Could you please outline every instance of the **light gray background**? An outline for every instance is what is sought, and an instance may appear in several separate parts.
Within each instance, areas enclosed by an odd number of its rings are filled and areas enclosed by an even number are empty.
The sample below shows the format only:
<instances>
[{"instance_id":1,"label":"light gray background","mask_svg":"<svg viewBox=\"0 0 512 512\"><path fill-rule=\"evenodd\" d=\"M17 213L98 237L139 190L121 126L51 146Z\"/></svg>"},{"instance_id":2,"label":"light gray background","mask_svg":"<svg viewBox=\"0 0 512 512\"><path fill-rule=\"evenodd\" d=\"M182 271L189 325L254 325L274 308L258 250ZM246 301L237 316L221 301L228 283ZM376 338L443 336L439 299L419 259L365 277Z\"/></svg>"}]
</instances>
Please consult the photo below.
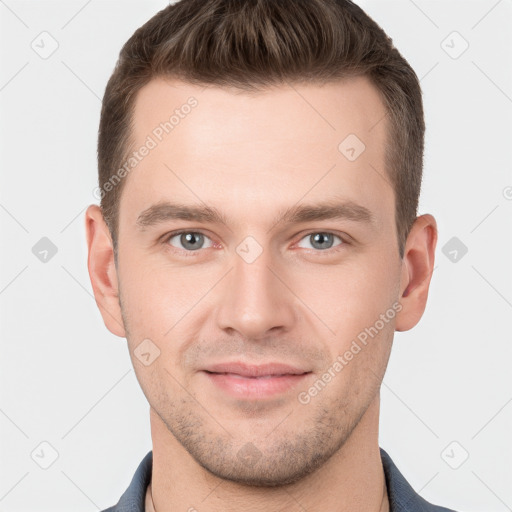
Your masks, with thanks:
<instances>
[{"instance_id":1,"label":"light gray background","mask_svg":"<svg viewBox=\"0 0 512 512\"><path fill-rule=\"evenodd\" d=\"M115 337L105 328L93 297L86 266L87 254L84 227L84 208L96 201L91 192L96 185L96 143L101 97L122 45L135 29L168 3L164 1L30 1L0 0L0 49L1 157L0 218L2 238L0 274L1 342L0 373L0 511L94 511L115 504L128 485L139 462L150 449L149 408L134 375L124 339ZM420 324L412 331L397 334L382 392L380 445L387 450L413 487L430 501L463 511L512 511L512 394L510 321L512 317L512 65L512 0L473 1L379 0L359 3L387 32L422 80L427 127L425 173L420 213L434 213L439 225L439 239L428 307ZM45 263L39 260L31 249L43 237L48 237L59 251ZM454 236L469 249L454 262L445 245ZM45 60L39 54L50 49L54 37L59 48ZM48 442L59 456L47 470L39 466L51 463L52 450L41 442Z\"/></svg>"}]
</instances>

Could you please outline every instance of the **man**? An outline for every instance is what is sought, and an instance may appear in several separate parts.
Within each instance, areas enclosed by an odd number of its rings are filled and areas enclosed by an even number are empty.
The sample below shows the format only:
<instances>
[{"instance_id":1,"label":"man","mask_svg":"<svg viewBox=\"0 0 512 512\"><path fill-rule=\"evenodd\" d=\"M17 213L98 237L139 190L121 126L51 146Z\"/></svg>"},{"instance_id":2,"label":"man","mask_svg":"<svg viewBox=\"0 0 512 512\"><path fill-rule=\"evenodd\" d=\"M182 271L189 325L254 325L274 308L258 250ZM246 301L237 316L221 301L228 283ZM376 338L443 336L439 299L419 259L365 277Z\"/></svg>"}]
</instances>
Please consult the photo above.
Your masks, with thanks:
<instances>
[{"instance_id":1,"label":"man","mask_svg":"<svg viewBox=\"0 0 512 512\"><path fill-rule=\"evenodd\" d=\"M183 0L164 9L136 31L124 47L103 98L98 145L100 206L91 205L86 212L88 267L96 300L108 330L127 340L137 378L149 403L153 450L144 458L125 494L111 511L369 511L443 511L416 494L378 443L379 392L391 349L394 331L410 330L420 320L426 304L437 238L436 220L429 214L416 216L422 169L424 126L421 93L417 77L382 30L357 6L346 0Z\"/></svg>"}]
</instances>

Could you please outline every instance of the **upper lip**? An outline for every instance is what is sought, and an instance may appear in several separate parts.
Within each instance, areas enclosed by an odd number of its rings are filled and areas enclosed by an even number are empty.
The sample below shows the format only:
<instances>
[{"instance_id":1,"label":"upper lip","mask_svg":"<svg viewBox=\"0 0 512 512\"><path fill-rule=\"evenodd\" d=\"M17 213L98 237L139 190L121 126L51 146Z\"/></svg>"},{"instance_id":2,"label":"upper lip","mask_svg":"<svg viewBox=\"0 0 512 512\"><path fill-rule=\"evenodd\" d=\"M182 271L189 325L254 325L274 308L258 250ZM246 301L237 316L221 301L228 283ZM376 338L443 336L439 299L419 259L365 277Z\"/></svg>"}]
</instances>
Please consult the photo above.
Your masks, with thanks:
<instances>
[{"instance_id":1,"label":"upper lip","mask_svg":"<svg viewBox=\"0 0 512 512\"><path fill-rule=\"evenodd\" d=\"M246 377L254 377L286 375L298 375L306 373L310 371L286 364L274 362L267 363L259 365L254 365L241 362L227 362L208 366L204 370L211 373L226 373L235 374Z\"/></svg>"}]
</instances>

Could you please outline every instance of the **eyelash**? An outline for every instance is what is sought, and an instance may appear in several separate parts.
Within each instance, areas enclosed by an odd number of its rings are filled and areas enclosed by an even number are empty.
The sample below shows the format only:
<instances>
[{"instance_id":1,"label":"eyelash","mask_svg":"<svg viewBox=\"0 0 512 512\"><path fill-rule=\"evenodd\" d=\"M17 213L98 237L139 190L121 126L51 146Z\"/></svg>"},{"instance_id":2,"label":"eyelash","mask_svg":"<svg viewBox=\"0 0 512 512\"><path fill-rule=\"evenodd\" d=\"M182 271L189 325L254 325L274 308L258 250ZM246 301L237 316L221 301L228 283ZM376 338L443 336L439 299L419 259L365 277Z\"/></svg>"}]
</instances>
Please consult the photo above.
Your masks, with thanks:
<instances>
[{"instance_id":1,"label":"eyelash","mask_svg":"<svg viewBox=\"0 0 512 512\"><path fill-rule=\"evenodd\" d=\"M211 238L200 230L195 230L185 229L172 232L164 236L162 243L170 250L174 252L184 253L186 257L193 257L200 253L201 249L194 251L189 251L171 246L168 242L171 239L176 236L186 233L200 234L208 238ZM317 254L331 255L345 248L349 243L346 238L339 233L330 231L313 230L303 235L298 242L311 235L320 233L333 235L339 238L343 242L332 248L324 250L306 249L308 251L312 251Z\"/></svg>"}]
</instances>

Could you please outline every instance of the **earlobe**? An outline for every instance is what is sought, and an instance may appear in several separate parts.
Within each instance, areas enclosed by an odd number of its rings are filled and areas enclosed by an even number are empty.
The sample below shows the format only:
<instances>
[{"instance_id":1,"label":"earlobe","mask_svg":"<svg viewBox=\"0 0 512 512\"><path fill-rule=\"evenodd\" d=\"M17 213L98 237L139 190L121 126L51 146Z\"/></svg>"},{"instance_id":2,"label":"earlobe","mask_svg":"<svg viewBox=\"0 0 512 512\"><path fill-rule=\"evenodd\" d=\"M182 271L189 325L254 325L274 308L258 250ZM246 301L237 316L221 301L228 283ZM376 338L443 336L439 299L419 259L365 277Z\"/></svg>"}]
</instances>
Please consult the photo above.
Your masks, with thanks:
<instances>
[{"instance_id":1,"label":"earlobe","mask_svg":"<svg viewBox=\"0 0 512 512\"><path fill-rule=\"evenodd\" d=\"M111 237L99 206L91 205L86 209L85 223L88 251L88 270L96 302L106 326L113 334L122 337L126 337L121 312L119 297L118 279Z\"/></svg>"},{"instance_id":2,"label":"earlobe","mask_svg":"<svg viewBox=\"0 0 512 512\"><path fill-rule=\"evenodd\" d=\"M400 287L400 301L402 308L396 318L395 331L405 331L410 329L418 323L425 310L434 264L435 252L437 240L437 225L433 215L425 214L416 219L409 233L404 251Z\"/></svg>"}]
</instances>

